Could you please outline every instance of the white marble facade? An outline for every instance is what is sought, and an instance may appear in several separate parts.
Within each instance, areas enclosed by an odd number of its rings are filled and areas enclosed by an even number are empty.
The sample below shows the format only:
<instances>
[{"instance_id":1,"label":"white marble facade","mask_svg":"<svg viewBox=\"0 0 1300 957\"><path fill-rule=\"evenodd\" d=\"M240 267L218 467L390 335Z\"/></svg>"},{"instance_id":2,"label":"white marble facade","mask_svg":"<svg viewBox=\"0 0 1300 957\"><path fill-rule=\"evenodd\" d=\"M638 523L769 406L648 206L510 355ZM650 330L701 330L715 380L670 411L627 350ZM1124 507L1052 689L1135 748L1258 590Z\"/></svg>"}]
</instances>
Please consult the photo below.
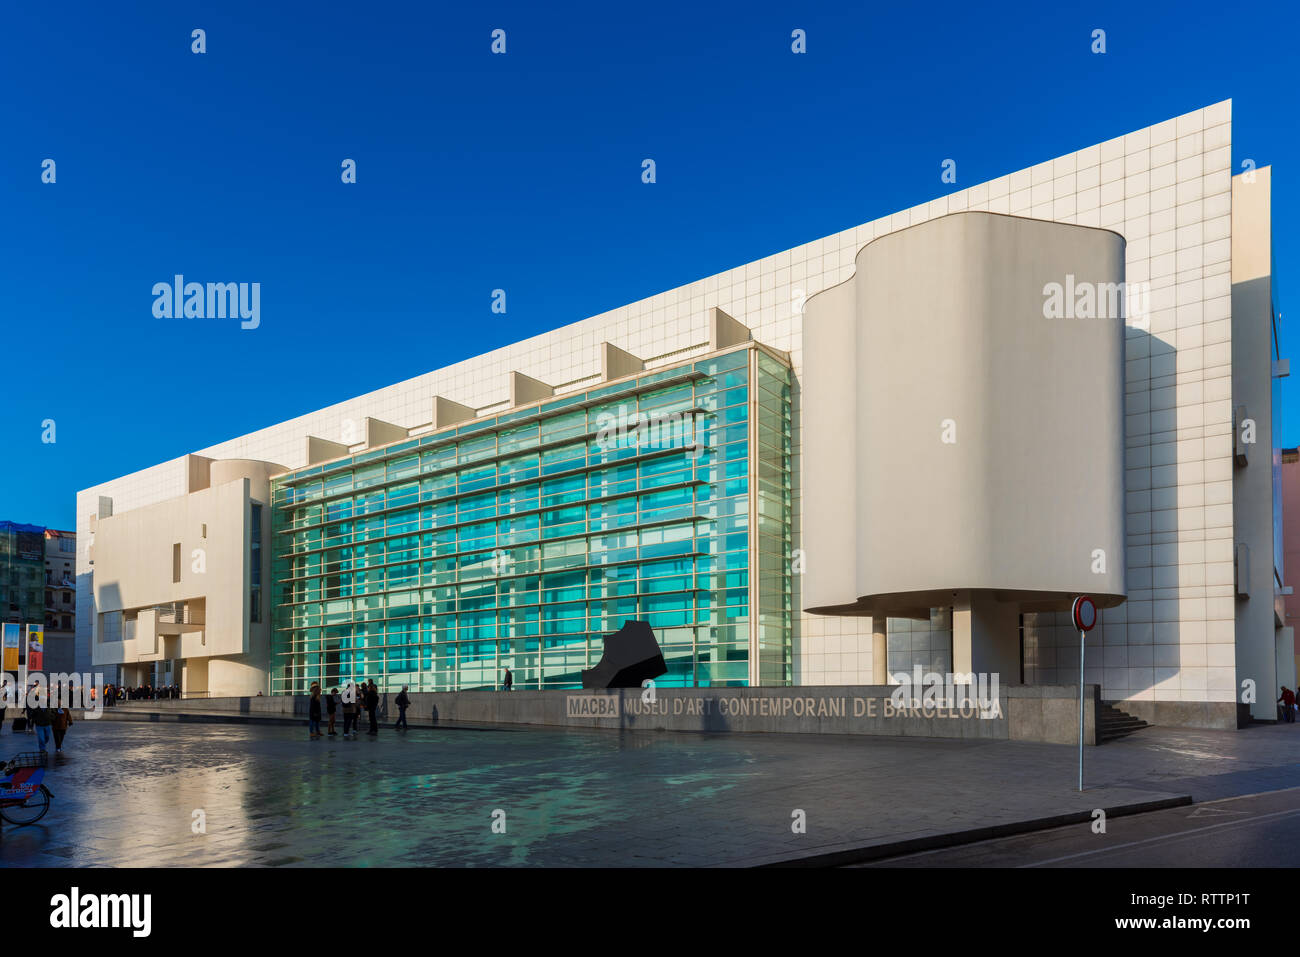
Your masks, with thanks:
<instances>
[{"instance_id":1,"label":"white marble facade","mask_svg":"<svg viewBox=\"0 0 1300 957\"><path fill-rule=\"evenodd\" d=\"M1128 603L1104 614L1099 629L1103 655L1095 656L1087 681L1101 681L1104 698L1233 701L1235 684L1232 540L1230 281L1231 102L1224 101L724 272L456 364L205 449L199 455L269 460L294 468L304 466L304 435L341 440L368 415L409 427L429 422L431 397L437 393L483 411L505 401L507 373L514 369L567 391L590 383L599 373L598 344L604 340L647 360L651 368L705 351L708 307L718 306L751 328L755 339L791 354L796 380L802 373L801 304L806 297L850 278L858 249L878 236L954 211L981 210L1116 229L1127 238L1127 281L1151 284L1150 335L1130 329L1127 360ZM796 615L793 639L795 681L802 684L869 684L872 672L871 620ZM116 514L185 492L184 459L166 462L78 493L78 662L85 668L90 646L89 518L101 496L111 496ZM1056 615L1026 616L1026 680L1041 683L1069 680L1078 638ZM891 658L908 649L921 661L944 662L951 627L940 613L933 623L897 622L890 639ZM795 547L798 543L799 472L811 466L799 457L799 402L795 394Z\"/></svg>"}]
</instances>

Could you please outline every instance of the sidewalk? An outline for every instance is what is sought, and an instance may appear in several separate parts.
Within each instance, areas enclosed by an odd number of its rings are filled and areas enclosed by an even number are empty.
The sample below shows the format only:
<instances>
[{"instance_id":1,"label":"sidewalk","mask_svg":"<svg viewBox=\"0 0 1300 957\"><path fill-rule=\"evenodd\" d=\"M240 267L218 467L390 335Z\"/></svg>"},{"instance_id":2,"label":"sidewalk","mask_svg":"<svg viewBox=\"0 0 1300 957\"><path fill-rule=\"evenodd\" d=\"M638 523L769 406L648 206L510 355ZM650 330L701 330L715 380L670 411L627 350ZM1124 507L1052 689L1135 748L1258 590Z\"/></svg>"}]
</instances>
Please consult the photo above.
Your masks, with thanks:
<instances>
[{"instance_id":1,"label":"sidewalk","mask_svg":"<svg viewBox=\"0 0 1300 957\"><path fill-rule=\"evenodd\" d=\"M7 828L0 844L0 864L15 866L121 865L273 866L363 863L371 865L738 866L780 863L832 855L847 860L869 848L967 831L991 833L1035 820L1090 820L1094 807L1120 813L1127 807L1278 787L1299 776L1296 725L1234 732L1201 732L1148 729L1121 741L1086 750L1088 792L1075 792L1076 752L1070 746L909 738L802 735L722 735L483 729L471 735L438 728L400 736L386 727L376 739L307 741L306 729L270 725L161 723L114 720L77 722L47 780L56 798L45 827ZM791 832L794 811L806 813L806 834ZM492 832L495 811L505 812L506 834ZM207 831L196 835L190 826L200 809ZM0 737L0 754L14 749L7 733Z\"/></svg>"}]
</instances>

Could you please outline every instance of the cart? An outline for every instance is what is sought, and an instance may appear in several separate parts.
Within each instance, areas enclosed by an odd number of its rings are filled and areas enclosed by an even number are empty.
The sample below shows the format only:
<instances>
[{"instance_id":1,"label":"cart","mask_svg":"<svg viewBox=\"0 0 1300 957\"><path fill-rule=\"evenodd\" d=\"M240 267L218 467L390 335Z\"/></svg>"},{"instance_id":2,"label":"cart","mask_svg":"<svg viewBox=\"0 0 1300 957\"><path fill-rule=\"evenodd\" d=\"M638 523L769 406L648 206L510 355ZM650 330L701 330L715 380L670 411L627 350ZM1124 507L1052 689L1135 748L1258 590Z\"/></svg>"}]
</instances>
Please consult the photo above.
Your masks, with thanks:
<instances>
[{"instance_id":1,"label":"cart","mask_svg":"<svg viewBox=\"0 0 1300 957\"><path fill-rule=\"evenodd\" d=\"M6 822L17 825L29 825L41 819L48 811L53 795L43 783L47 758L47 752L21 752L4 765L0 773L0 816Z\"/></svg>"}]
</instances>

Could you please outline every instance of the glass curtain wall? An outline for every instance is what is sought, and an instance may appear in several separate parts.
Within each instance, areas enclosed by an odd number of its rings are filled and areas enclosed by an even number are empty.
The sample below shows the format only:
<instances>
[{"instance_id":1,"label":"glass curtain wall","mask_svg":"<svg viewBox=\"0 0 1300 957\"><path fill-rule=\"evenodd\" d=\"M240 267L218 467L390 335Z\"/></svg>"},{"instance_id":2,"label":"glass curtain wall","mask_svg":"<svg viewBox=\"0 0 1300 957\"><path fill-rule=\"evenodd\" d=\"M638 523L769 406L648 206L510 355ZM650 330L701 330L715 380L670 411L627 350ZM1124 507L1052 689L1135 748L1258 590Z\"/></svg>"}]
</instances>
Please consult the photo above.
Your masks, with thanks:
<instances>
[{"instance_id":1,"label":"glass curtain wall","mask_svg":"<svg viewBox=\"0 0 1300 957\"><path fill-rule=\"evenodd\" d=\"M634 618L651 623L670 671L657 682L666 687L778 684L790 681L789 530L790 373L787 367L753 344L723 354L548 401L282 476L273 482L273 603L272 693L303 693L314 680L333 688L350 677L376 680L382 689L445 691L499 687L508 666L517 688L579 688L582 670L600 661L603 637Z\"/></svg>"}]
</instances>

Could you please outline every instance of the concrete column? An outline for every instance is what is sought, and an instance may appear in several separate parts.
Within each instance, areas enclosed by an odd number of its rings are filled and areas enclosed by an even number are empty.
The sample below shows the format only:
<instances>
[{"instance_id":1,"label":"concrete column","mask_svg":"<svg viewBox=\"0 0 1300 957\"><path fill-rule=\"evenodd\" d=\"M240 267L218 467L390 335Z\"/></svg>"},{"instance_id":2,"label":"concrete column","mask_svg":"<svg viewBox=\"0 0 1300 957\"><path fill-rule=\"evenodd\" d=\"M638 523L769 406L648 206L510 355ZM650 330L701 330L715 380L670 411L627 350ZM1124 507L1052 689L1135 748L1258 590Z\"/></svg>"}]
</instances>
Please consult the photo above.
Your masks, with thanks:
<instances>
[{"instance_id":1,"label":"concrete column","mask_svg":"<svg viewBox=\"0 0 1300 957\"><path fill-rule=\"evenodd\" d=\"M888 676L888 663L887 616L881 614L872 616L872 685L885 685L889 683Z\"/></svg>"},{"instance_id":2,"label":"concrete column","mask_svg":"<svg viewBox=\"0 0 1300 957\"><path fill-rule=\"evenodd\" d=\"M996 601L990 593L977 591L958 591L954 599L952 621L954 673L997 673L1001 684L1013 684L1019 681L1020 651L1018 629L1018 606L1014 603Z\"/></svg>"}]
</instances>

